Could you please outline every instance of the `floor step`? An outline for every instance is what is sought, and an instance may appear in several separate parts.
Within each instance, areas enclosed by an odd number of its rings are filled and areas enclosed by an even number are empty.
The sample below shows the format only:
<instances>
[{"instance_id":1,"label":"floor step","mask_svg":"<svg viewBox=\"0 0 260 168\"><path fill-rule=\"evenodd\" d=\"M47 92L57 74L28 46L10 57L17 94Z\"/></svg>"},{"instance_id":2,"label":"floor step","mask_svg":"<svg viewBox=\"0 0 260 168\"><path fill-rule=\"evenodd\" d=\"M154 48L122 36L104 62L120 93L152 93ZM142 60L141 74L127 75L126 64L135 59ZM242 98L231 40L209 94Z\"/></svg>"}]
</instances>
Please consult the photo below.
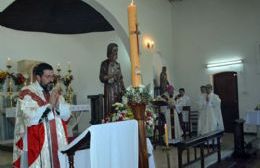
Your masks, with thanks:
<instances>
[{"instance_id":1,"label":"floor step","mask_svg":"<svg viewBox=\"0 0 260 168\"><path fill-rule=\"evenodd\" d=\"M0 150L10 152L14 151L13 150L13 140L6 140L4 141L0 141Z\"/></svg>"}]
</instances>

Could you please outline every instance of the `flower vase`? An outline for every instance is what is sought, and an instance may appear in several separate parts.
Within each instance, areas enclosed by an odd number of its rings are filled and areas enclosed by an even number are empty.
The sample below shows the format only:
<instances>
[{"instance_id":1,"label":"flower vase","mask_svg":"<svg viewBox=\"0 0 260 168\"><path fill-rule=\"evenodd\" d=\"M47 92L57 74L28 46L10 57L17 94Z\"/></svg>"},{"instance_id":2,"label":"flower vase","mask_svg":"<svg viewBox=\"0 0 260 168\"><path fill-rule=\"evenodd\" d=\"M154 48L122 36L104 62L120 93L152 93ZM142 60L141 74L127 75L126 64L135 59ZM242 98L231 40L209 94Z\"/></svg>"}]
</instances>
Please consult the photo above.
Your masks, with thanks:
<instances>
[{"instance_id":1,"label":"flower vase","mask_svg":"<svg viewBox=\"0 0 260 168\"><path fill-rule=\"evenodd\" d=\"M147 150L146 135L145 116L145 112L146 106L147 105L139 103L141 104L135 103L137 104L129 104L129 106L132 110L134 114L134 118L138 121L139 146L139 168L148 168L148 154Z\"/></svg>"},{"instance_id":2,"label":"flower vase","mask_svg":"<svg viewBox=\"0 0 260 168\"><path fill-rule=\"evenodd\" d=\"M145 113L146 105L142 103L143 104L139 103L141 104L134 103L136 104L129 104L129 105L133 112L134 116L135 119L138 120L145 120Z\"/></svg>"}]
</instances>

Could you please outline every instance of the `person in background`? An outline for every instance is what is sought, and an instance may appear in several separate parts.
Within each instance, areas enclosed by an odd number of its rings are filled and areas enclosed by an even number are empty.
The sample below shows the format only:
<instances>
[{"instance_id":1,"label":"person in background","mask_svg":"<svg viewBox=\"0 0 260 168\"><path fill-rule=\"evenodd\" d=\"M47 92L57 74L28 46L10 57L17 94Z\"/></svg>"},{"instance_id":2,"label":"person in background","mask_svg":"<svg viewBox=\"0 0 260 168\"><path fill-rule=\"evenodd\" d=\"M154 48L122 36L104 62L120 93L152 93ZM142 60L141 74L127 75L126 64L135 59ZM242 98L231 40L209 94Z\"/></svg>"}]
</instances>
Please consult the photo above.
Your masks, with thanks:
<instances>
[{"instance_id":1,"label":"person in background","mask_svg":"<svg viewBox=\"0 0 260 168\"><path fill-rule=\"evenodd\" d=\"M223 119L222 120L221 107L221 101L218 95L214 94L212 91L212 85L210 84L208 84L204 87L206 87L206 93L204 93L203 94L199 100L199 108L198 135L202 135L213 131L220 130L224 130ZM204 88L203 91L204 92Z\"/></svg>"},{"instance_id":2,"label":"person in background","mask_svg":"<svg viewBox=\"0 0 260 168\"><path fill-rule=\"evenodd\" d=\"M67 145L67 128L66 123L70 117L70 105L66 103L61 93L61 89L53 85L54 74L52 66L46 63L41 63L34 68L34 72L36 77L36 81L30 85L23 88L20 92L17 104L16 121L14 139L13 162L13 168L45 168L47 167L60 168L60 165L58 157L58 150Z\"/></svg>"},{"instance_id":3,"label":"person in background","mask_svg":"<svg viewBox=\"0 0 260 168\"><path fill-rule=\"evenodd\" d=\"M211 84L207 84L206 87L206 93L207 91L206 100L208 108L208 110L212 110L214 113L214 117L216 121L216 129L220 130L224 130L224 126L223 121L221 109L221 100L218 95L214 94L213 92L213 88Z\"/></svg>"},{"instance_id":4,"label":"person in background","mask_svg":"<svg viewBox=\"0 0 260 168\"><path fill-rule=\"evenodd\" d=\"M208 112L207 114L205 109L206 101L206 97L207 93L206 90L206 86L202 85L200 88L200 92L201 92L198 99L199 114L197 115L199 115L198 120L198 129L197 134L200 135L201 135L207 131L204 131L206 126L206 122L205 121L207 120Z\"/></svg>"},{"instance_id":5,"label":"person in background","mask_svg":"<svg viewBox=\"0 0 260 168\"><path fill-rule=\"evenodd\" d=\"M189 95L188 97L185 93L185 89L184 88L180 88L179 90L179 94L175 97L175 101L176 103L175 107L179 117L180 123L181 126L184 131L184 122L188 122L188 114L189 116L188 112L184 111L183 108L185 106L190 106L190 100Z\"/></svg>"},{"instance_id":6,"label":"person in background","mask_svg":"<svg viewBox=\"0 0 260 168\"><path fill-rule=\"evenodd\" d=\"M183 132L181 127L179 118L178 113L177 113L175 104L176 104L173 96L174 94L174 88L171 89L167 89L172 91L168 92L169 93L169 97L168 102L171 113L174 117L174 121L173 119L174 125L174 135L172 135L172 138L177 141L180 140L182 140Z\"/></svg>"}]
</instances>

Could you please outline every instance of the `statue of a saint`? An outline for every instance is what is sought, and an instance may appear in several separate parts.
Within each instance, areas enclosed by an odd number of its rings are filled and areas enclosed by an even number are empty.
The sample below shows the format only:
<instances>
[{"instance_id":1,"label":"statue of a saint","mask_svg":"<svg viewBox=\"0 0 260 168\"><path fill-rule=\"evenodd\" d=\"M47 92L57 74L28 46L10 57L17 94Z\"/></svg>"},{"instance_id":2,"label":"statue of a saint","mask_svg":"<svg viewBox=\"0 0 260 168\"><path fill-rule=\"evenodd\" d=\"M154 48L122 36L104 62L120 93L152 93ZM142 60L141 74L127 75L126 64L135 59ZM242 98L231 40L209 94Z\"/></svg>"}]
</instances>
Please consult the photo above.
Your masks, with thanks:
<instances>
[{"instance_id":1,"label":"statue of a saint","mask_svg":"<svg viewBox=\"0 0 260 168\"><path fill-rule=\"evenodd\" d=\"M113 112L113 110L112 105L116 102L120 102L125 90L122 73L121 72L120 64L116 61L118 56L118 45L114 43L110 43L107 48L107 59L102 62L101 64L99 77L101 82L104 83L104 98L105 112L105 116L109 113Z\"/></svg>"},{"instance_id":2,"label":"statue of a saint","mask_svg":"<svg viewBox=\"0 0 260 168\"><path fill-rule=\"evenodd\" d=\"M160 93L161 95L165 93L167 90L167 86L169 83L167 78L166 67L167 66L163 66L162 69L162 71L160 75Z\"/></svg>"}]
</instances>

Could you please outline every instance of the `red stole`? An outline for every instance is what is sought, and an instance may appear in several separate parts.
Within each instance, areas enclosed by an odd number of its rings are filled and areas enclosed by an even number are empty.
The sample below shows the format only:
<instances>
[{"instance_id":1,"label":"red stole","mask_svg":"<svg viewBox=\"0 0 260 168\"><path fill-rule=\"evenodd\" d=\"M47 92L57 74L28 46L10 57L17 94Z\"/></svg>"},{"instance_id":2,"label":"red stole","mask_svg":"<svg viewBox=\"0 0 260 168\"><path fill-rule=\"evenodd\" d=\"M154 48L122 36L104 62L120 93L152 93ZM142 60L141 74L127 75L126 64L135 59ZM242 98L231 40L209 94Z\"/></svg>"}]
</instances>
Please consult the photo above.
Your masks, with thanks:
<instances>
[{"instance_id":1,"label":"red stole","mask_svg":"<svg viewBox=\"0 0 260 168\"><path fill-rule=\"evenodd\" d=\"M58 156L58 147L56 127L56 122L54 118L53 120L49 121L51 141L53 143L51 144L52 148L53 164L54 168L60 168L60 166ZM46 102L49 102L50 97L50 93L48 92L44 92L43 91ZM53 111L55 109L52 109L52 113ZM52 114L55 115L55 113Z\"/></svg>"},{"instance_id":2,"label":"red stole","mask_svg":"<svg viewBox=\"0 0 260 168\"><path fill-rule=\"evenodd\" d=\"M27 128L28 148L28 167L30 167L33 163L39 156L41 152L44 142L45 135L45 131L43 123L39 123L41 124L31 126ZM52 168L60 168L60 166L58 158L58 144L55 119L54 119L50 121L49 120L51 138L52 140L52 149L53 163L54 167ZM27 95L29 95L33 100L37 102L39 106L43 106L47 104L49 101L50 95L49 93L45 94L44 94L46 101L42 99L37 95L28 89L24 89L26 90L21 91L18 98L22 99ZM22 149L23 144L22 139L21 137L17 142L16 145L18 148ZM13 162L13 166L16 167L20 167L20 157L15 161ZM63 122L62 122L65 133L66 133L66 127Z\"/></svg>"}]
</instances>

